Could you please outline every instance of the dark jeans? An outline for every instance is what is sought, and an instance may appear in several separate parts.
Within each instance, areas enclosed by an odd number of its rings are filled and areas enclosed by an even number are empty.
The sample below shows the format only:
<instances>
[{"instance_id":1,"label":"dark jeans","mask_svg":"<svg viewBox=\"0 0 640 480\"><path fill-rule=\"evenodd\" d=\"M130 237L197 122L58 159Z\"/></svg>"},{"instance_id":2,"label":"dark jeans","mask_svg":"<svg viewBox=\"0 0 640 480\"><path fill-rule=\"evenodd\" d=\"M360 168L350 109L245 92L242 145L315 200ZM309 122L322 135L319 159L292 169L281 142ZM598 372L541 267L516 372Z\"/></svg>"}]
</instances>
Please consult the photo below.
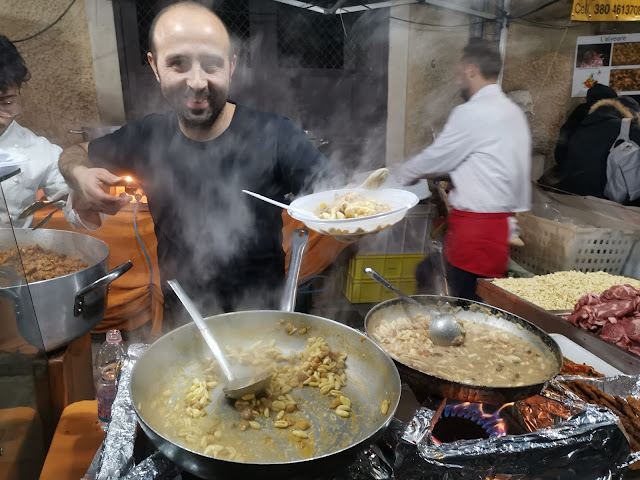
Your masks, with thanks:
<instances>
[{"instance_id":1,"label":"dark jeans","mask_svg":"<svg viewBox=\"0 0 640 480\"><path fill-rule=\"evenodd\" d=\"M451 265L448 261L446 262L447 280L451 296L477 301L481 301L481 298L476 294L477 284L477 279L482 277L482 276L471 273Z\"/></svg>"},{"instance_id":2,"label":"dark jeans","mask_svg":"<svg viewBox=\"0 0 640 480\"><path fill-rule=\"evenodd\" d=\"M443 265L439 254L435 253L428 256L417 265L415 274L417 282L417 289L416 293L422 295L446 295L446 290L444 280L446 274L443 270Z\"/></svg>"}]
</instances>

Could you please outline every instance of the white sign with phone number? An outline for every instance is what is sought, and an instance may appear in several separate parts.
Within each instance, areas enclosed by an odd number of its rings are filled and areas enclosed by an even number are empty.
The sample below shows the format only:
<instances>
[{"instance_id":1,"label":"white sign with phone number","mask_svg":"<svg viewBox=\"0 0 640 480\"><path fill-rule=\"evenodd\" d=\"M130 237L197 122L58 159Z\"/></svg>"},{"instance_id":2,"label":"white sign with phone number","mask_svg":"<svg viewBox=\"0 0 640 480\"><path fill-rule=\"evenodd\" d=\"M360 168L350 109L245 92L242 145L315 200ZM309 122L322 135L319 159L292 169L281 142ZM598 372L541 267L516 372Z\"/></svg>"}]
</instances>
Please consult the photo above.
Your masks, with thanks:
<instances>
[{"instance_id":1,"label":"white sign with phone number","mask_svg":"<svg viewBox=\"0 0 640 480\"><path fill-rule=\"evenodd\" d=\"M611 34L605 35L578 37L576 45L572 91L572 97L585 97L587 90L597 83L610 86L620 94L631 95L640 95L640 34Z\"/></svg>"}]
</instances>

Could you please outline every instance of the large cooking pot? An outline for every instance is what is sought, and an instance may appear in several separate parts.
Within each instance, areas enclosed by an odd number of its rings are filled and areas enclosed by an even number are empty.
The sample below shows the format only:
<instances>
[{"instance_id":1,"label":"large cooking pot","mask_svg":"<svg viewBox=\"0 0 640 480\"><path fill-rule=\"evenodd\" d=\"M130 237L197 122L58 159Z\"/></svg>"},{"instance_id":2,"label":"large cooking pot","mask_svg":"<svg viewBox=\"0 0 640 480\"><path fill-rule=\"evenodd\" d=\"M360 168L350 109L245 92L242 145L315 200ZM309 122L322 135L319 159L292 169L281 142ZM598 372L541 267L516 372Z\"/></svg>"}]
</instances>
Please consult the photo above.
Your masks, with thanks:
<instances>
[{"instance_id":1,"label":"large cooking pot","mask_svg":"<svg viewBox=\"0 0 640 480\"><path fill-rule=\"evenodd\" d=\"M563 357L560 348L552 337L535 325L513 314L485 304L455 297L428 295L411 296L422 303L429 305L431 310L440 310L439 305L449 304L444 311L448 313L457 307L462 310L454 315L461 319L481 323L496 327L518 336L539 349L550 363L550 371L546 380L532 385L500 387L493 387L460 383L422 372L413 368L394 357L401 377L412 389L420 401L431 395L464 402L502 404L529 397L539 393L549 381L559 373L562 367ZM369 311L365 319L365 329L368 336L374 340L372 333L375 326L389 318L389 309L398 305L407 304L401 298L395 298L378 304ZM384 348L384 343L380 346Z\"/></svg>"},{"instance_id":2,"label":"large cooking pot","mask_svg":"<svg viewBox=\"0 0 640 480\"><path fill-rule=\"evenodd\" d=\"M206 323L222 346L247 347L261 339L267 342L274 338L277 347L287 354L292 350L299 352L303 349L309 336L325 338L331 349L349 354L346 361L347 385L341 390L352 402L354 415L346 421L327 408L332 399L322 396L316 388L295 389L291 394L295 396L312 425L310 431L314 437L312 458L286 461L282 452L296 452L297 448L290 432L272 428L273 418L260 420L265 423L262 431L247 429L245 448L250 449L260 461L255 463L228 460L205 455L178 443L170 438L164 429L164 419L154 419L154 400L161 398L168 379L174 378L174 373L187 371L190 362L212 357L195 324L187 324L167 334L151 345L140 358L133 369L130 385L131 398L142 428L157 448L168 458L186 470L202 478L219 479L272 478L289 479L311 474L328 476L354 459L359 450L370 444L391 421L400 398L400 378L392 360L375 343L358 331L331 320L312 315L292 312L297 272L301 250L294 233L291 263L285 289L286 311L252 311L229 313L206 318ZM225 418L241 420L238 411L223 395L219 386L211 392L212 401L206 408L207 418ZM305 335L288 335L279 319L298 327L311 326L310 333ZM385 399L389 402L388 411L382 414L381 405ZM175 401L184 402L178 393Z\"/></svg>"},{"instance_id":3,"label":"large cooking pot","mask_svg":"<svg viewBox=\"0 0 640 480\"><path fill-rule=\"evenodd\" d=\"M0 251L15 249L17 244L19 248L36 245L57 253L79 258L90 266L85 269L68 275L26 284L23 277L15 276L9 287L0 288L0 295L12 301L20 334L30 343L38 347L43 342L46 351L51 351L64 346L89 332L103 319L106 306L108 285L132 267L131 262L127 262L107 272L109 249L106 243L93 237L79 233L45 229L40 230L22 229L0 229Z\"/></svg>"}]
</instances>

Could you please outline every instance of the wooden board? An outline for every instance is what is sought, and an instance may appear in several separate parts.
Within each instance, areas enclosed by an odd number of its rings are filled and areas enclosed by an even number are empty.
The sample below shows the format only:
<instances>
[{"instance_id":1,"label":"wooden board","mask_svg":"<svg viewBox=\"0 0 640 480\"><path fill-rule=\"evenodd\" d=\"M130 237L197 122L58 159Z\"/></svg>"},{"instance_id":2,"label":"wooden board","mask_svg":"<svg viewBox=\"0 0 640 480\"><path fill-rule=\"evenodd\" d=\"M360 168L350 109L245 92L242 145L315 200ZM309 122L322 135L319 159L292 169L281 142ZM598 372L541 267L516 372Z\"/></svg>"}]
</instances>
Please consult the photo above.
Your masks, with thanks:
<instances>
[{"instance_id":1,"label":"wooden board","mask_svg":"<svg viewBox=\"0 0 640 480\"><path fill-rule=\"evenodd\" d=\"M486 303L520 316L543 329L548 333L558 333L565 336L614 367L627 374L640 374L640 357L615 345L605 341L595 334L578 327L558 316L535 305L493 284L489 280L479 279L477 293Z\"/></svg>"},{"instance_id":2,"label":"wooden board","mask_svg":"<svg viewBox=\"0 0 640 480\"><path fill-rule=\"evenodd\" d=\"M2 451L0 458L0 480L29 479L37 478L46 453L45 442L42 423L36 411L29 407L17 407L6 409L0 409L0 447Z\"/></svg>"},{"instance_id":3,"label":"wooden board","mask_svg":"<svg viewBox=\"0 0 640 480\"><path fill-rule=\"evenodd\" d=\"M92 357L91 350L91 336L87 334L61 350L48 355L49 381L52 412L55 422L59 418L66 405L82 400L90 400L95 398L95 391L93 383Z\"/></svg>"},{"instance_id":4,"label":"wooden board","mask_svg":"<svg viewBox=\"0 0 640 480\"><path fill-rule=\"evenodd\" d=\"M40 480L78 480L85 474L91 463L95 454L104 438L104 433L99 426L97 416L97 405L96 400L73 403L66 408L62 414L54 435L40 476Z\"/></svg>"}]
</instances>

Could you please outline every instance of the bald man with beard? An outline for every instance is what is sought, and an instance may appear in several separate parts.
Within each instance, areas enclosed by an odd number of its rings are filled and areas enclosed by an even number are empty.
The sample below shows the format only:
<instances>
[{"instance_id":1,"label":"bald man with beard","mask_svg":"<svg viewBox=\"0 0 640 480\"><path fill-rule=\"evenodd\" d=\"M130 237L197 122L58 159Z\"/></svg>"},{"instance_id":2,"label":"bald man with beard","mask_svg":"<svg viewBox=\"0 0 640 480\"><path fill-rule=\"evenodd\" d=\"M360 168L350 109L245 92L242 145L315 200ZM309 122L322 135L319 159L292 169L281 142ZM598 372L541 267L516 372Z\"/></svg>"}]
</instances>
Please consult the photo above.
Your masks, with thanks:
<instances>
[{"instance_id":1,"label":"bald man with beard","mask_svg":"<svg viewBox=\"0 0 640 480\"><path fill-rule=\"evenodd\" d=\"M81 193L95 211L113 215L131 200L107 194L109 186L121 184L123 175L132 175L145 192L155 227L160 272L163 282L175 278L199 305L204 316L237 309L274 308L284 277L285 254L282 248L282 210L244 195L240 190L247 189L281 201L290 193L297 194L306 190L320 178L330 175L328 162L311 144L304 133L283 116L257 111L229 101L229 90L237 59L231 51L229 34L223 22L207 8L192 2L181 2L170 6L159 13L151 26L148 59L164 97L173 110L168 114L152 114L127 124L114 133L85 144L73 146L63 152L59 164L61 172L71 186ZM186 319L174 296L165 291L165 317L173 327Z\"/></svg>"}]
</instances>

